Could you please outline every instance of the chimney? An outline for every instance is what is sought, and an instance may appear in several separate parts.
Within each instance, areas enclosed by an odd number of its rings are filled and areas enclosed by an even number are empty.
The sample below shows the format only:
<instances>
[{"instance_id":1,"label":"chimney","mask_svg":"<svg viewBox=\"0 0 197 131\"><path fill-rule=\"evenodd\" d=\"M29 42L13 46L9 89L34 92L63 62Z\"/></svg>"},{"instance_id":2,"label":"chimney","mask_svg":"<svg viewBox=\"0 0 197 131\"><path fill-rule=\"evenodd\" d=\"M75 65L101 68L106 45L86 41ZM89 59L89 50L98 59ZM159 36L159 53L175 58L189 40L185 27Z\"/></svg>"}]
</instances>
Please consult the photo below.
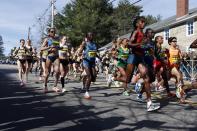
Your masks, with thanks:
<instances>
[{"instance_id":1,"label":"chimney","mask_svg":"<svg viewBox=\"0 0 197 131\"><path fill-rule=\"evenodd\" d=\"M188 7L189 9L188 4L188 0L177 0L177 13L176 17L179 18L188 14Z\"/></svg>"}]
</instances>

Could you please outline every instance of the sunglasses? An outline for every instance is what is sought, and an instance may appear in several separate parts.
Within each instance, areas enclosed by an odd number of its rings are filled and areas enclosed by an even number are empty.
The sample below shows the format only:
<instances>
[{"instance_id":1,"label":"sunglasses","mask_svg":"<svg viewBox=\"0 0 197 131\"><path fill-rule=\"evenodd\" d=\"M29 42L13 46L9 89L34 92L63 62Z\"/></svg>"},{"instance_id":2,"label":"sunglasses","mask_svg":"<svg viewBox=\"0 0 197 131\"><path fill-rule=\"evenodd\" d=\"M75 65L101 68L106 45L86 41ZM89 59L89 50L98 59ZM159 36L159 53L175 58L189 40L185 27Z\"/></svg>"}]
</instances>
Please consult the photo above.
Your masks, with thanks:
<instances>
[{"instance_id":1,"label":"sunglasses","mask_svg":"<svg viewBox=\"0 0 197 131\"><path fill-rule=\"evenodd\" d=\"M50 33L54 33L56 31L50 31Z\"/></svg>"},{"instance_id":2,"label":"sunglasses","mask_svg":"<svg viewBox=\"0 0 197 131\"><path fill-rule=\"evenodd\" d=\"M176 41L171 41L174 42L178 42Z\"/></svg>"}]
</instances>

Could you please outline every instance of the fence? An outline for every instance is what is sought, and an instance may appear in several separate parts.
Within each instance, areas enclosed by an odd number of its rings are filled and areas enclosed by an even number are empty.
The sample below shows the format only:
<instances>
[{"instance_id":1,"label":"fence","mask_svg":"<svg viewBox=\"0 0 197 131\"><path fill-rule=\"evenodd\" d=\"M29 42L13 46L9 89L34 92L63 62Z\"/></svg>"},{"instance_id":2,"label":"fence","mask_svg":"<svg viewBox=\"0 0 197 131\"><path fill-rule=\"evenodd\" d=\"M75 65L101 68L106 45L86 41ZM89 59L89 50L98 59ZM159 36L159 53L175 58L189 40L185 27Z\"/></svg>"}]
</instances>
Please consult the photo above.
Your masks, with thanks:
<instances>
[{"instance_id":1,"label":"fence","mask_svg":"<svg viewBox=\"0 0 197 131\"><path fill-rule=\"evenodd\" d=\"M197 60L185 60L185 61L181 63L181 68L180 68L183 74L184 78L184 79L191 80L191 81L196 79L197 77Z\"/></svg>"}]
</instances>

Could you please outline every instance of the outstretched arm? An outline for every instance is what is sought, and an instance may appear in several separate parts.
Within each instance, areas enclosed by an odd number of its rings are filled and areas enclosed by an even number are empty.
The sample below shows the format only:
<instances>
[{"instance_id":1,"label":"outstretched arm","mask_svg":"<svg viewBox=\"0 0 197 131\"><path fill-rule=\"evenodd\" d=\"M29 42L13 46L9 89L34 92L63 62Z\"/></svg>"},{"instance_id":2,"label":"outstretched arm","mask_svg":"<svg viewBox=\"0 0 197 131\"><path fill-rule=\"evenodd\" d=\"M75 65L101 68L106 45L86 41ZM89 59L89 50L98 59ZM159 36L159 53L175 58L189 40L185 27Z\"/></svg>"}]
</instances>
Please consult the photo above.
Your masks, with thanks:
<instances>
[{"instance_id":1,"label":"outstretched arm","mask_svg":"<svg viewBox=\"0 0 197 131\"><path fill-rule=\"evenodd\" d=\"M47 46L48 42L47 44L47 38L45 38L43 42L40 50L42 51L47 50L51 47L49 47Z\"/></svg>"}]
</instances>

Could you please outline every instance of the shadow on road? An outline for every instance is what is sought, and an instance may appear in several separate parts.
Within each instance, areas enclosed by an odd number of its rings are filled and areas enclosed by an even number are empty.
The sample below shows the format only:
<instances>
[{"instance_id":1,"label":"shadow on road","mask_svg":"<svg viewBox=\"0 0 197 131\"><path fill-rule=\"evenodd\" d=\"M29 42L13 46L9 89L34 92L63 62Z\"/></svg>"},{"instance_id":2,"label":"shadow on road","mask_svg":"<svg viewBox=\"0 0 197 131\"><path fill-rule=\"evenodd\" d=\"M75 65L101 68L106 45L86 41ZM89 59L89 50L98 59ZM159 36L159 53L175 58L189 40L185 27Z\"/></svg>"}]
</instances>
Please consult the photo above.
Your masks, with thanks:
<instances>
[{"instance_id":1,"label":"shadow on road","mask_svg":"<svg viewBox=\"0 0 197 131\"><path fill-rule=\"evenodd\" d=\"M88 106L84 105L74 106L67 106L63 103L66 101L57 101L57 99L53 100L56 96L52 96L46 95L42 93L35 92L34 87L28 87L22 88L19 86L19 82L15 79L10 77L11 74L15 74L16 70L0 70L0 100L1 109L0 116L0 130L11 130L18 131L34 129L44 128L47 130L79 130L83 129L94 130L112 129L119 125L124 119L123 117L109 117L104 119L98 117L98 115L112 111L117 109L112 107L103 111L97 112L90 111L96 107L94 106Z\"/></svg>"},{"instance_id":2,"label":"shadow on road","mask_svg":"<svg viewBox=\"0 0 197 131\"><path fill-rule=\"evenodd\" d=\"M166 130L176 130L180 129L185 130L196 130L195 121L188 122L188 127L182 127L174 125L169 122L187 123L181 117L177 118L173 115L179 111L184 108L190 110L189 108L179 105L181 107L177 107L177 104L171 104L170 102L171 106L175 106L178 108L171 109L165 108L170 103L163 99L158 100L163 103L162 104L163 111L148 113L145 111L146 107L146 104L140 104L130 98L121 97L121 93L104 93L111 89L104 87L94 87L91 91L99 91L91 102L83 101L79 95L79 91L77 87L73 87L73 90L66 94L66 95L70 96L74 95L74 98L70 99L63 99L67 97L62 96L64 95L54 94L56 95L44 94L38 90L42 89L36 84L32 84L31 87L20 88L18 80L16 80L16 75L17 71L14 69L0 69L0 103L1 107L0 118L0 130L11 130L15 131L32 130L42 131L43 130L63 131L88 130L92 131L103 130L118 130L122 131L133 130L145 130L149 129ZM77 101L77 104L72 104L72 99L74 99L73 103ZM106 103L106 106L97 106L103 104ZM99 92L102 88L103 92ZM171 119L168 121L167 119Z\"/></svg>"}]
</instances>

